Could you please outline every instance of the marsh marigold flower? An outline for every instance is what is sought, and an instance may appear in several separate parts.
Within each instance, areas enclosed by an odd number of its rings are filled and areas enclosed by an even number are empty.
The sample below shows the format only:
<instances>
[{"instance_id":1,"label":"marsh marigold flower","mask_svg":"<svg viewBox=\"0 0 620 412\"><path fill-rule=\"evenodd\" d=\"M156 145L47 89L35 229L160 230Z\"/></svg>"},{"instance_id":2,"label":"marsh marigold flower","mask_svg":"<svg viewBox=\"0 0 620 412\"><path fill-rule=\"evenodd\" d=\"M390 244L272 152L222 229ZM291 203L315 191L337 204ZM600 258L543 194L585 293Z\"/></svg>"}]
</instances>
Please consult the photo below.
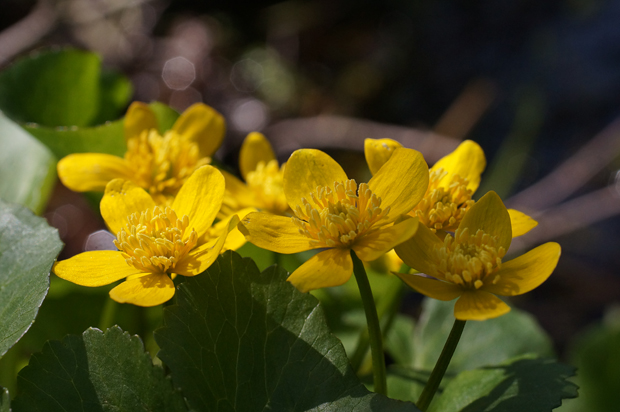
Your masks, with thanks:
<instances>
[{"instance_id":1,"label":"marsh marigold flower","mask_svg":"<svg viewBox=\"0 0 620 412\"><path fill-rule=\"evenodd\" d=\"M478 144L467 139L459 145L453 152L437 161L429 171L429 184L428 189L423 198L408 214L419 218L420 222L434 232L439 231L441 235L456 229L467 211L474 203L472 197L479 186L482 173L486 167L486 162L483 150ZM365 155L371 173L375 173L390 157L395 150L402 147L400 143L390 139L365 139ZM509 209L513 237L520 236L528 232L538 224L535 220L523 213L513 209Z\"/></svg>"},{"instance_id":2,"label":"marsh marigold flower","mask_svg":"<svg viewBox=\"0 0 620 412\"><path fill-rule=\"evenodd\" d=\"M412 238L395 247L397 254L408 265L430 277L413 274L397 274L404 282L417 291L432 298L447 301L458 298L454 310L455 317L460 320L483 320L500 316L508 312L511 308L495 295L512 296L523 294L537 287L547 279L555 268L561 253L560 245L553 242L546 243L508 262L502 262L511 242L512 236L510 215L496 192L489 192L469 208L453 235L448 233L443 241L425 226L421 225Z\"/></svg>"},{"instance_id":3,"label":"marsh marigold flower","mask_svg":"<svg viewBox=\"0 0 620 412\"><path fill-rule=\"evenodd\" d=\"M211 166L202 166L187 180L170 206L159 206L147 192L130 181L115 179L107 185L101 204L101 213L112 233L116 234L115 244L119 251L89 251L56 263L53 270L56 276L83 286L103 286L125 278L127 279L110 291L110 297L119 303L129 303L141 306L154 306L169 300L174 294L175 288L172 280L176 275L195 276L208 268L220 253L228 232L239 222L235 215L228 223L228 229L215 239L208 236L212 223L221 205L225 186L224 178L218 170Z\"/></svg>"},{"instance_id":4,"label":"marsh marigold flower","mask_svg":"<svg viewBox=\"0 0 620 412\"><path fill-rule=\"evenodd\" d=\"M417 218L400 219L419 202L426 190L428 183L428 168L421 154L411 149L399 149L368 183L357 184L354 179L349 179L340 165L324 152L312 149L302 149L294 152L288 161L284 173L284 193L289 206L294 213L293 218L262 212L249 213L238 226L249 241L262 248L280 253L293 253L314 249L325 249L311 258L291 274L288 280L302 291L344 284L353 273L352 249L362 261L374 260L414 234L418 226Z\"/></svg>"},{"instance_id":5,"label":"marsh marigold flower","mask_svg":"<svg viewBox=\"0 0 620 412\"><path fill-rule=\"evenodd\" d=\"M211 157L220 146L224 136L225 126L223 117L210 107L201 103L192 105L178 118L171 129L160 136L156 117L148 105L135 101L128 110L124 120L124 132L128 150L122 158L110 154L90 153L82 153L72 154L60 160L57 167L59 177L63 184L74 191L103 191L107 183L116 178L125 179L148 191L156 203L162 205L169 205L183 184L196 169L211 162Z\"/></svg>"}]
</instances>

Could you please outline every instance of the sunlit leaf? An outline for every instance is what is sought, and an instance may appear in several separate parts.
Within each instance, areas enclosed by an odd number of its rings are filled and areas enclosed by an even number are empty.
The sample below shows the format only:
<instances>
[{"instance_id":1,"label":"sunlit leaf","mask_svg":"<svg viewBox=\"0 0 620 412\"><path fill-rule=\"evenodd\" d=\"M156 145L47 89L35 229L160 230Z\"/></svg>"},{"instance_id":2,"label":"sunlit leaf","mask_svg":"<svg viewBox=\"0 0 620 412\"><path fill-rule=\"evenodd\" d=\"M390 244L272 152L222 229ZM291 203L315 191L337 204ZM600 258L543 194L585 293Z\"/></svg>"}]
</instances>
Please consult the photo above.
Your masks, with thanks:
<instances>
[{"instance_id":1,"label":"sunlit leaf","mask_svg":"<svg viewBox=\"0 0 620 412\"><path fill-rule=\"evenodd\" d=\"M10 412L10 398L8 390L4 388L0 387L0 412Z\"/></svg>"},{"instance_id":2,"label":"sunlit leaf","mask_svg":"<svg viewBox=\"0 0 620 412\"><path fill-rule=\"evenodd\" d=\"M139 337L129 335L117 327L112 327L104 333L96 329L88 329L80 336L69 335L61 341L50 341L44 345L42 353L33 355L28 366L21 370L17 378L20 392L12 404L13 412L32 411L44 411L48 412L65 411L187 411L180 393L174 391L169 379L165 376L162 368L153 365L150 356L144 350L142 342Z\"/></svg>"},{"instance_id":3,"label":"sunlit leaf","mask_svg":"<svg viewBox=\"0 0 620 412\"><path fill-rule=\"evenodd\" d=\"M8 202L17 203L27 206L36 213L41 213L45 207L50 194L55 183L56 171L56 160L48 149L0 112L0 155L0 198Z\"/></svg>"},{"instance_id":4,"label":"sunlit leaf","mask_svg":"<svg viewBox=\"0 0 620 412\"><path fill-rule=\"evenodd\" d=\"M49 287L49 272L55 259L62 247L57 230L48 226L44 219L34 216L31 211L21 206L8 204L0 201L0 320L0 357L14 344L18 341L30 327L36 316Z\"/></svg>"},{"instance_id":5,"label":"sunlit leaf","mask_svg":"<svg viewBox=\"0 0 620 412\"><path fill-rule=\"evenodd\" d=\"M256 410L303 411L417 411L414 405L397 401L369 392L360 382L350 367L341 343L328 331L322 310L313 296L300 292L285 280L286 272L272 265L260 274L254 262L230 251L223 254L204 274L183 281L176 295L177 304L166 308L164 314L164 327L156 332L156 340L162 349L158 355L171 370L175 386L180 387L192 408L201 411L252 411Z\"/></svg>"},{"instance_id":6,"label":"sunlit leaf","mask_svg":"<svg viewBox=\"0 0 620 412\"><path fill-rule=\"evenodd\" d=\"M574 375L575 367L558 363L554 360L537 358L533 356L524 356L509 361L500 365L462 372L447 384L442 394L430 404L429 412L548 412L561 405L563 399L577 397L577 387L566 379Z\"/></svg>"}]
</instances>

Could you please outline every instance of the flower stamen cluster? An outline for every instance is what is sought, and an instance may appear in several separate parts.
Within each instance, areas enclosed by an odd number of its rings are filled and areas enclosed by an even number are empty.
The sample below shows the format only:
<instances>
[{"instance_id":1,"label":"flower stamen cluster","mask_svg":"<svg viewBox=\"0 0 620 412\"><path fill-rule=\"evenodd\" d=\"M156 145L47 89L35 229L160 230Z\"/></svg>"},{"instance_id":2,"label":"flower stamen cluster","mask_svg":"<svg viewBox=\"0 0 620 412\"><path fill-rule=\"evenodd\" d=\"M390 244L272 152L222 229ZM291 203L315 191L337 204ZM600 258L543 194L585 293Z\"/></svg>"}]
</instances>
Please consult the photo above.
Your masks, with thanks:
<instances>
[{"instance_id":1,"label":"flower stamen cluster","mask_svg":"<svg viewBox=\"0 0 620 412\"><path fill-rule=\"evenodd\" d=\"M128 149L125 155L125 159L135 172L135 181L148 190L158 204L169 204L180 189L183 184L197 168L210 163L211 159L207 157L200 157L200 151L198 146L195 142L183 138L173 131L166 132L163 138L155 129L143 131L140 136L128 141Z\"/></svg>"},{"instance_id":2,"label":"flower stamen cluster","mask_svg":"<svg viewBox=\"0 0 620 412\"><path fill-rule=\"evenodd\" d=\"M449 185L446 187L440 184L448 173L442 169L430 170L429 183L429 187L423 199L413 210L411 214L419 218L420 222L433 231L455 229L459 224L466 212L475 202L471 199L473 192L467 188L468 180L456 174L452 175Z\"/></svg>"},{"instance_id":3,"label":"flower stamen cluster","mask_svg":"<svg viewBox=\"0 0 620 412\"><path fill-rule=\"evenodd\" d=\"M390 208L381 209L381 199L372 192L365 182L358 186L353 178L344 182L335 182L333 188L322 186L317 187L310 195L312 203L305 198L302 198L303 208L298 205L295 211L296 217L291 217L299 229L299 233L309 238L313 247L350 247L359 236L366 234L376 229L377 223L388 215Z\"/></svg>"},{"instance_id":4,"label":"flower stamen cluster","mask_svg":"<svg viewBox=\"0 0 620 412\"><path fill-rule=\"evenodd\" d=\"M192 250L197 245L197 233L192 229L188 236L184 236L189 224L189 217L185 214L180 220L170 207L162 208L156 206L139 214L135 213L128 217L126 228L122 228L114 241L115 246L120 250L127 263L141 271L152 273L170 273L178 262Z\"/></svg>"},{"instance_id":5,"label":"flower stamen cluster","mask_svg":"<svg viewBox=\"0 0 620 412\"><path fill-rule=\"evenodd\" d=\"M263 209L271 211L284 211L288 209L288 205L283 188L283 177L285 166L279 167L277 160L273 159L266 163L263 161L258 162L256 169L248 173L245 178L248 186Z\"/></svg>"},{"instance_id":6,"label":"flower stamen cluster","mask_svg":"<svg viewBox=\"0 0 620 412\"><path fill-rule=\"evenodd\" d=\"M479 229L474 235L470 234L467 227L456 231L454 237L447 235L442 245L437 245L434 249L437 273L443 276L445 280L460 286L464 289L480 289L484 284L486 279L501 267L502 259L507 251L502 246L498 247L498 238L490 235ZM499 275L489 280L495 285L499 280Z\"/></svg>"}]
</instances>

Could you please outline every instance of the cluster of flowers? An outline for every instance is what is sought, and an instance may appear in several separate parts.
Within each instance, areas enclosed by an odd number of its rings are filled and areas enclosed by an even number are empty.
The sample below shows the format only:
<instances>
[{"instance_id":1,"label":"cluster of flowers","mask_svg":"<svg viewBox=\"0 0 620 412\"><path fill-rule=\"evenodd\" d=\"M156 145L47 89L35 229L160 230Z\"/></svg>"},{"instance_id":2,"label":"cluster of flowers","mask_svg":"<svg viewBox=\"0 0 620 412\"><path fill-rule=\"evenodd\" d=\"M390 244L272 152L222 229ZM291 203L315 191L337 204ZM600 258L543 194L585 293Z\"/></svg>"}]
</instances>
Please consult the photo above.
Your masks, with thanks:
<instances>
[{"instance_id":1,"label":"cluster of flowers","mask_svg":"<svg viewBox=\"0 0 620 412\"><path fill-rule=\"evenodd\" d=\"M372 177L368 183L357 184L334 159L319 150L301 149L294 152L287 163L279 166L269 142L259 133L250 133L240 151L240 171L244 181L210 165L212 156L223 140L226 125L221 115L202 103L187 109L163 136L159 134L155 115L146 104L133 103L125 117L126 156L87 153L70 155L58 163L58 176L67 187L77 191L105 191L100 207L102 216L115 237L116 251L88 251L55 264L54 271L59 277L84 286L101 286L127 278L109 292L112 300L150 307L168 301L174 294L173 278L178 275L195 276L209 267L223 250L239 248L247 240L262 248L279 253L295 253L313 249L321 250L292 273L288 280L302 291L344 284L353 272L354 256L368 263L393 250L411 270L396 274L413 289L435 299L450 300L457 298L455 317L460 320L483 320L507 313L511 308L495 295L512 296L528 292L546 280L556 266L561 246L550 241L512 260L502 262L512 240L537 226L535 221L521 212L507 209L494 191L483 195L476 203L472 198L486 164L482 148L468 140L429 169L421 154L390 139L365 140L365 155Z\"/></svg>"}]
</instances>

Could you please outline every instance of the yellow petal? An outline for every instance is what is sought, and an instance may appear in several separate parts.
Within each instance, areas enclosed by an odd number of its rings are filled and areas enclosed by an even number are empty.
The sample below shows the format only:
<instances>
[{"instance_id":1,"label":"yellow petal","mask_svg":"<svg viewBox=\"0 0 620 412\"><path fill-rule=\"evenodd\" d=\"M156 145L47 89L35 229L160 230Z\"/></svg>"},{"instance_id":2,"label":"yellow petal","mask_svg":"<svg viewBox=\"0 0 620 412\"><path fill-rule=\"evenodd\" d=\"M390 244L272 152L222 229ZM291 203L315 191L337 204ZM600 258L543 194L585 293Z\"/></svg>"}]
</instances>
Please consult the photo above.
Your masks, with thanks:
<instances>
[{"instance_id":1,"label":"yellow petal","mask_svg":"<svg viewBox=\"0 0 620 412\"><path fill-rule=\"evenodd\" d=\"M128 140L139 136L143 130L158 129L158 122L156 116L147 104L139 102L133 102L128 109L124 121L124 127L125 139Z\"/></svg>"},{"instance_id":2,"label":"yellow petal","mask_svg":"<svg viewBox=\"0 0 620 412\"><path fill-rule=\"evenodd\" d=\"M376 174L379 170L388 160L392 155L396 149L404 147L398 142L389 138L381 139L371 139L367 138L364 143L364 151L366 160L371 173L372 175Z\"/></svg>"},{"instance_id":3,"label":"yellow petal","mask_svg":"<svg viewBox=\"0 0 620 412\"><path fill-rule=\"evenodd\" d=\"M68 155L59 161L57 167L59 177L63 184L70 189L77 192L92 191L103 191L107 183L116 178L131 179L134 174L123 158L107 154L91 153L81 153Z\"/></svg>"},{"instance_id":4,"label":"yellow petal","mask_svg":"<svg viewBox=\"0 0 620 412\"><path fill-rule=\"evenodd\" d=\"M314 191L318 186L328 186L333 190L334 182L342 182L349 179L340 165L328 155L321 151L313 149L299 149L292 154L288 161L284 172L283 183L285 195L289 205L293 211L296 210L297 205L302 205L301 199L304 198L311 202L309 194Z\"/></svg>"},{"instance_id":5,"label":"yellow petal","mask_svg":"<svg viewBox=\"0 0 620 412\"><path fill-rule=\"evenodd\" d=\"M468 180L467 188L475 192L479 185L480 181L480 176L486 166L486 160L482 148L476 143L467 139L461 143L455 150L435 163L431 170L437 170L441 168L450 175L458 175ZM448 185L449 179L444 179Z\"/></svg>"},{"instance_id":6,"label":"yellow petal","mask_svg":"<svg viewBox=\"0 0 620 412\"><path fill-rule=\"evenodd\" d=\"M514 259L502 264L500 269L489 276L489 281L485 282L481 289L498 295L509 296L519 295L528 292L542 284L551 274L555 268L559 259L561 252L559 244L552 242L548 242ZM496 284L490 282L498 276Z\"/></svg>"},{"instance_id":7,"label":"yellow petal","mask_svg":"<svg viewBox=\"0 0 620 412\"><path fill-rule=\"evenodd\" d=\"M429 181L428 167L421 153L412 149L397 149L390 158L370 180L368 184L372 192L381 198L381 207L385 209L389 206L390 210L388 217L389 221L394 221L402 214L406 214L414 208L423 197L428 187Z\"/></svg>"},{"instance_id":8,"label":"yellow petal","mask_svg":"<svg viewBox=\"0 0 620 412\"><path fill-rule=\"evenodd\" d=\"M513 238L523 235L527 233L531 230L538 225L538 222L529 216L521 212L514 209L507 209L511 220L512 234Z\"/></svg>"},{"instance_id":9,"label":"yellow petal","mask_svg":"<svg viewBox=\"0 0 620 412\"><path fill-rule=\"evenodd\" d=\"M139 187L132 182L120 179L114 179L106 187L104 195L100 204L100 210L103 217L111 232L116 235L127 223L127 217L135 213L140 213L155 206L155 203L149 194L143 189Z\"/></svg>"},{"instance_id":10,"label":"yellow petal","mask_svg":"<svg viewBox=\"0 0 620 412\"><path fill-rule=\"evenodd\" d=\"M196 103L185 110L175 122L172 129L184 138L191 140L197 143L202 157L211 157L217 150L221 144L225 134L225 121L222 115L212 108L202 103Z\"/></svg>"},{"instance_id":11,"label":"yellow petal","mask_svg":"<svg viewBox=\"0 0 620 412\"><path fill-rule=\"evenodd\" d=\"M225 180L220 171L212 166L207 165L199 168L188 178L179 191L172 204L172 208L180 218L186 214L189 218L189 228L195 230L199 238L209 230L217 214L221 207L225 189Z\"/></svg>"},{"instance_id":12,"label":"yellow petal","mask_svg":"<svg viewBox=\"0 0 620 412\"><path fill-rule=\"evenodd\" d=\"M490 191L474 204L467 212L459 225L459 229L468 228L471 235L475 235L479 228L489 235L498 237L498 246L502 246L507 251L511 243L512 233L510 216L506 208L498 195L494 192Z\"/></svg>"},{"instance_id":13,"label":"yellow petal","mask_svg":"<svg viewBox=\"0 0 620 412\"><path fill-rule=\"evenodd\" d=\"M510 307L500 299L489 293L480 290L470 291L465 291L457 301L455 305L454 312L455 318L461 320L483 320L495 318L510 312Z\"/></svg>"},{"instance_id":14,"label":"yellow petal","mask_svg":"<svg viewBox=\"0 0 620 412\"><path fill-rule=\"evenodd\" d=\"M246 184L233 175L223 170L220 170L225 179L226 192L226 196L232 198L233 202L228 202L236 204L238 208L253 206L256 204L254 193L250 190Z\"/></svg>"},{"instance_id":15,"label":"yellow petal","mask_svg":"<svg viewBox=\"0 0 620 412\"><path fill-rule=\"evenodd\" d=\"M225 243L228 234L236 227L239 222L239 218L234 214L229 221L227 229L224 231L216 238L207 243L203 244L196 248L191 250L180 262L175 265L174 272L186 276L195 276L205 271L214 262L221 252Z\"/></svg>"},{"instance_id":16,"label":"yellow petal","mask_svg":"<svg viewBox=\"0 0 620 412\"><path fill-rule=\"evenodd\" d=\"M76 255L69 259L63 260L56 263L53 268L54 273L59 277L66 280L79 285L84 286L94 287L106 285L135 274L141 273L141 271L127 264L120 251L90 251Z\"/></svg>"},{"instance_id":17,"label":"yellow petal","mask_svg":"<svg viewBox=\"0 0 620 412\"><path fill-rule=\"evenodd\" d=\"M418 228L418 218L408 218L387 228L378 230L362 237L359 241L355 242L352 248L361 260L367 262L375 260L392 249L397 245L407 240L413 236Z\"/></svg>"},{"instance_id":18,"label":"yellow petal","mask_svg":"<svg viewBox=\"0 0 620 412\"><path fill-rule=\"evenodd\" d=\"M395 273L399 278L409 286L418 292L432 298L444 301L449 301L458 297L463 293L463 289L453 283L445 282L440 280L429 278L415 274Z\"/></svg>"},{"instance_id":19,"label":"yellow petal","mask_svg":"<svg viewBox=\"0 0 620 412\"><path fill-rule=\"evenodd\" d=\"M175 292L174 283L167 274L149 274L144 276L133 278L118 285L109 292L110 297L114 300L120 303L128 303L144 307L149 307L158 305L167 301L173 297Z\"/></svg>"},{"instance_id":20,"label":"yellow petal","mask_svg":"<svg viewBox=\"0 0 620 412\"><path fill-rule=\"evenodd\" d=\"M325 287L338 286L347 282L353 272L353 263L350 254L349 249L339 249L335 248L323 251L315 255L295 270L287 279L291 283L302 292L304 292Z\"/></svg>"},{"instance_id":21,"label":"yellow petal","mask_svg":"<svg viewBox=\"0 0 620 412\"><path fill-rule=\"evenodd\" d=\"M296 253L315 248L309 242L307 237L299 233L298 227L293 223L292 218L263 212L255 212L247 215L238 226L239 231L246 237L246 239L257 246L267 250L285 254Z\"/></svg>"},{"instance_id":22,"label":"yellow petal","mask_svg":"<svg viewBox=\"0 0 620 412\"><path fill-rule=\"evenodd\" d=\"M272 160L276 159L275 154L270 143L263 134L256 132L251 132L245 139L240 150L239 167L244 180L249 172L256 170L257 166L261 160L265 165Z\"/></svg>"},{"instance_id":23,"label":"yellow petal","mask_svg":"<svg viewBox=\"0 0 620 412\"><path fill-rule=\"evenodd\" d=\"M223 248L226 250L236 250L245 244L247 240L243 234L236 227L238 222L250 213L258 211L254 208L245 208L233 215L228 215L212 226L211 230L198 242L203 243L207 241L211 238L219 237L224 231L227 231L228 235ZM231 219L235 216L237 216L237 221L228 234L228 231L231 221Z\"/></svg>"},{"instance_id":24,"label":"yellow petal","mask_svg":"<svg viewBox=\"0 0 620 412\"><path fill-rule=\"evenodd\" d=\"M435 277L440 278L440 275L435 271L434 267L435 263L433 257L433 251L435 246L440 247L443 243L433 232L424 225L420 224L412 238L396 246L394 249L399 257L410 267L422 273Z\"/></svg>"}]
</instances>

